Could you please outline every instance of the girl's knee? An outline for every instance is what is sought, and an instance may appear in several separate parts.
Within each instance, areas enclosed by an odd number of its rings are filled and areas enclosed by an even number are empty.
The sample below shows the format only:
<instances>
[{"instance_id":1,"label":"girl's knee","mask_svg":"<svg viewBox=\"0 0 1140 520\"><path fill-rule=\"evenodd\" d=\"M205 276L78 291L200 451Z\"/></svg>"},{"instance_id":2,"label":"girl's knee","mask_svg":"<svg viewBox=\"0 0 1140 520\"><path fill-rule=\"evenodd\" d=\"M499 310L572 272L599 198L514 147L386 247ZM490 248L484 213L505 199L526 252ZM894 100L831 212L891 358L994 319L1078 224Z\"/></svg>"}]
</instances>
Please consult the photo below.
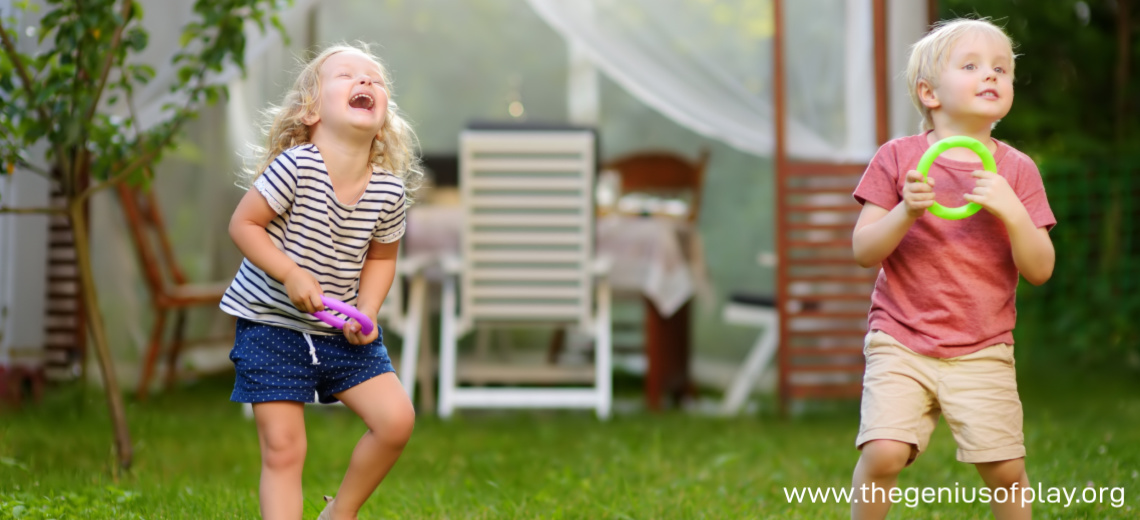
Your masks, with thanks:
<instances>
[{"instance_id":1,"label":"girl's knee","mask_svg":"<svg viewBox=\"0 0 1140 520\"><path fill-rule=\"evenodd\" d=\"M872 475L879 476L889 476L899 474L906 466L910 459L913 448L910 444L891 440L873 440L863 444L860 464L864 465L866 471Z\"/></svg>"},{"instance_id":2,"label":"girl's knee","mask_svg":"<svg viewBox=\"0 0 1140 520\"><path fill-rule=\"evenodd\" d=\"M371 432L384 443L396 448L403 448L410 439L414 429L415 417L415 412L410 402L405 406L397 406L382 415L378 420L370 421L368 425Z\"/></svg>"},{"instance_id":3,"label":"girl's knee","mask_svg":"<svg viewBox=\"0 0 1140 520\"><path fill-rule=\"evenodd\" d=\"M277 470L284 470L303 466L307 450L307 444L305 436L290 432L275 432L262 435L262 459L263 465L270 469Z\"/></svg>"},{"instance_id":4,"label":"girl's knee","mask_svg":"<svg viewBox=\"0 0 1140 520\"><path fill-rule=\"evenodd\" d=\"M393 415L387 427L389 432L389 436L392 443L401 445L401 447L409 441L414 429L415 419L415 412L413 407L409 404L407 408L401 410Z\"/></svg>"}]
</instances>

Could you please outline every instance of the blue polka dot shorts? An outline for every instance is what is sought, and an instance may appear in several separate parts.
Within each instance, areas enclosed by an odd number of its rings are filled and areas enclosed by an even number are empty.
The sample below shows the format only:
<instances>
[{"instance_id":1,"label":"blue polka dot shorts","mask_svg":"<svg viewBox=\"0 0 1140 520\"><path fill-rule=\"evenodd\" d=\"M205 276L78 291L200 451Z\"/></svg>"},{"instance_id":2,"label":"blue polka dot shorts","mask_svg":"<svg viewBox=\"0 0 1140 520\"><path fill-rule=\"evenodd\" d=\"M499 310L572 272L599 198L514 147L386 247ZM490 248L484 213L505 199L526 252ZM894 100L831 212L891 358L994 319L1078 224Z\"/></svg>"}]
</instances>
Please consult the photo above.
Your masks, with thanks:
<instances>
[{"instance_id":1,"label":"blue polka dot shorts","mask_svg":"<svg viewBox=\"0 0 1140 520\"><path fill-rule=\"evenodd\" d=\"M246 403L255 403L271 401L290 401L332 403L338 400L334 395L375 377L394 370L383 342L382 330L374 342L368 345L353 345L342 335L312 335L286 328L263 324L239 318L237 322L235 345L229 356L235 366L236 379L231 401Z\"/></svg>"}]
</instances>

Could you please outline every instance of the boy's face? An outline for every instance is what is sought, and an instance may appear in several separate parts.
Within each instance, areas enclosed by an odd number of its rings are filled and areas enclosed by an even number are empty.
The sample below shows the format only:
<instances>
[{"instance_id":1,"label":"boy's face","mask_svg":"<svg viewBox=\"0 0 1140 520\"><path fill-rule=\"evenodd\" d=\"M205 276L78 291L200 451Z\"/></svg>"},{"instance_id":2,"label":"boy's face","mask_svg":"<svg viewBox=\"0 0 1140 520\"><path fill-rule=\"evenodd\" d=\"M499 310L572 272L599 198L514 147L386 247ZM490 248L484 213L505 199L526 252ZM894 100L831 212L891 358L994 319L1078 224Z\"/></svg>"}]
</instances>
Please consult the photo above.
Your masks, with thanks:
<instances>
[{"instance_id":1,"label":"boy's face","mask_svg":"<svg viewBox=\"0 0 1140 520\"><path fill-rule=\"evenodd\" d=\"M965 123L974 122L988 126L1006 116L1011 108L1013 97L1013 55L1009 45L996 37L982 33L970 33L962 36L954 45L941 73L937 86L930 90L928 95L923 96L923 102L934 111L940 111L952 121Z\"/></svg>"},{"instance_id":2,"label":"boy's face","mask_svg":"<svg viewBox=\"0 0 1140 520\"><path fill-rule=\"evenodd\" d=\"M388 95L379 66L371 59L361 53L345 51L330 55L319 68L321 86L319 106L316 117L305 123L310 125L319 124L336 127L339 131L354 130L376 135L382 127L386 117Z\"/></svg>"}]
</instances>

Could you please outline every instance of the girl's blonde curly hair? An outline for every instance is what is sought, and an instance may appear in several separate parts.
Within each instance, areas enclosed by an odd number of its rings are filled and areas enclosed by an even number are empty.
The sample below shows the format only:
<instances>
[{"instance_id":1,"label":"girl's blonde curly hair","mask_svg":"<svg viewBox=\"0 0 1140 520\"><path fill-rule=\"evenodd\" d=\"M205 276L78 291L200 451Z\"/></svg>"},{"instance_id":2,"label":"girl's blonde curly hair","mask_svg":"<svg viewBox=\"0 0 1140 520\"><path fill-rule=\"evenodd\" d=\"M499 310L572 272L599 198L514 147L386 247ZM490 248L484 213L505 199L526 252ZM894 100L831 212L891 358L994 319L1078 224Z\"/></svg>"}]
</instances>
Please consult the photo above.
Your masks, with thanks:
<instances>
[{"instance_id":1,"label":"girl's blonde curly hair","mask_svg":"<svg viewBox=\"0 0 1140 520\"><path fill-rule=\"evenodd\" d=\"M311 142L311 128L302 121L319 109L320 91L320 68L329 57L340 52L358 52L375 62L379 69L383 83L388 90L387 114L381 130L371 143L370 163L402 179L408 202L412 200L411 194L422 184L423 175L421 164L416 152L418 141L412 128L401 115L392 97L391 86L386 69L365 43L359 42L353 44L339 44L328 47L303 66L292 87L285 96L282 104L265 111L266 120L272 121L267 130L269 144L265 147L254 147L258 162L256 169L243 168L242 184L249 187L265 171L278 155L290 148Z\"/></svg>"}]
</instances>

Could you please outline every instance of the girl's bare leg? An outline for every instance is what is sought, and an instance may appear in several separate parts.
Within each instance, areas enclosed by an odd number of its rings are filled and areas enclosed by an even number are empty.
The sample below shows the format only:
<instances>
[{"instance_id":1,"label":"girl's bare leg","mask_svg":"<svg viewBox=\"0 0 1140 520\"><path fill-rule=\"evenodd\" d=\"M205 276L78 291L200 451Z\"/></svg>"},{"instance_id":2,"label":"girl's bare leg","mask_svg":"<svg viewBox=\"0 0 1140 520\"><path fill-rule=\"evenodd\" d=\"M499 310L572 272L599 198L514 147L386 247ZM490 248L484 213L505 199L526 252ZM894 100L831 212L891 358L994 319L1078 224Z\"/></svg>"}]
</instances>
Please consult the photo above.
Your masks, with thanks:
<instances>
[{"instance_id":1,"label":"girl's bare leg","mask_svg":"<svg viewBox=\"0 0 1140 520\"><path fill-rule=\"evenodd\" d=\"M260 443L262 464L259 492L261 515L264 520L301 520L303 507L302 488L302 473L307 447L303 408L303 403L288 401L276 401L254 404L253 408Z\"/></svg>"},{"instance_id":2,"label":"girl's bare leg","mask_svg":"<svg viewBox=\"0 0 1140 520\"><path fill-rule=\"evenodd\" d=\"M336 395L347 406L363 419L368 429L355 447L346 473L333 503L332 518L336 520L355 520L360 508L378 486L397 460L411 436L415 419L414 408L395 374L391 372L378 376Z\"/></svg>"}]
</instances>

